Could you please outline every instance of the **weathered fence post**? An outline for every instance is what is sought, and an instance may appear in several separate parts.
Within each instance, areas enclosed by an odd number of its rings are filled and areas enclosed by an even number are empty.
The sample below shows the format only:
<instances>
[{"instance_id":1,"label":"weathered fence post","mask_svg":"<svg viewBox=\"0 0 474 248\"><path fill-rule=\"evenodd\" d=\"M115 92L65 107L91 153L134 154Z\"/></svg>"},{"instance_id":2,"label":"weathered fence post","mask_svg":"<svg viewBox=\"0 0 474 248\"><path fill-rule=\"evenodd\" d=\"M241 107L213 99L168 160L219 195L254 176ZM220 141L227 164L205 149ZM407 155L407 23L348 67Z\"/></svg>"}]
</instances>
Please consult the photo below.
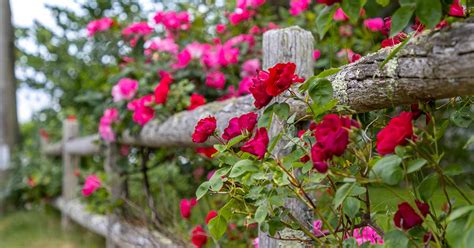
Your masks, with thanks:
<instances>
[{"instance_id":1,"label":"weathered fence post","mask_svg":"<svg viewBox=\"0 0 474 248\"><path fill-rule=\"evenodd\" d=\"M263 69L268 69L278 63L291 62L295 63L297 68L297 75L301 77L308 78L314 74L312 54L314 47L314 39L311 33L296 26L278 30L271 30L263 34ZM306 207L295 199L287 199L286 206L299 221L310 227L312 217ZM265 248L268 247L305 247L304 244L292 241L285 241L273 239L267 234L259 231L259 247ZM279 120L275 115L269 133L270 138L277 136L281 132L284 120ZM272 152L278 157L285 154L284 147L288 141L282 138ZM302 232L285 229L279 235L284 238L299 237L304 237ZM275 98L274 102L281 102L286 96L280 96Z\"/></svg>"},{"instance_id":2,"label":"weathered fence post","mask_svg":"<svg viewBox=\"0 0 474 248\"><path fill-rule=\"evenodd\" d=\"M65 202L67 202L75 198L78 185L78 180L73 171L78 167L79 157L69 153L64 149L66 142L74 138L78 137L79 133L79 125L76 119L68 117L63 123L62 150L63 171L62 184L62 197ZM63 228L68 228L70 225L70 220L65 213L63 213L61 223Z\"/></svg>"},{"instance_id":3,"label":"weathered fence post","mask_svg":"<svg viewBox=\"0 0 474 248\"><path fill-rule=\"evenodd\" d=\"M108 185L110 185L111 200L114 202L120 200L124 193L124 183L117 166L117 161L119 157L118 145L115 143L109 143L106 148L105 153L104 169L107 175ZM111 233L113 232L112 227L120 220L118 215L119 210L115 210L115 212L109 215L108 221L109 219L108 228L108 235L106 239L106 248L114 248L118 247L113 240L109 237L112 237Z\"/></svg>"}]
</instances>

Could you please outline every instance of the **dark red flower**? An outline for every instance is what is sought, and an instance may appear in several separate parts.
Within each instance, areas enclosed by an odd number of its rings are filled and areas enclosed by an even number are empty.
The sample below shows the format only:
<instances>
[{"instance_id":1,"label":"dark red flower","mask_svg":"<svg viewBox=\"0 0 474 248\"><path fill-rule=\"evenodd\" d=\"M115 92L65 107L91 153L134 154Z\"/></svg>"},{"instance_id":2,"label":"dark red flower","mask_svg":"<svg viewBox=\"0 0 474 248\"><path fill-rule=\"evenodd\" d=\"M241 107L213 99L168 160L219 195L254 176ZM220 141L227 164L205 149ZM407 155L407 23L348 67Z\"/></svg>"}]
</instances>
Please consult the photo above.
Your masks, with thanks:
<instances>
[{"instance_id":1,"label":"dark red flower","mask_svg":"<svg viewBox=\"0 0 474 248\"><path fill-rule=\"evenodd\" d=\"M210 116L211 117L204 118L199 121L195 127L194 133L192 134L192 138L193 142L198 143L203 143L213 134L216 129L216 120L214 117Z\"/></svg>"},{"instance_id":2,"label":"dark red flower","mask_svg":"<svg viewBox=\"0 0 474 248\"><path fill-rule=\"evenodd\" d=\"M267 94L273 96L277 96L286 90L289 89L292 84L298 82L302 82L305 80L298 77L295 73L296 69L296 65L293 63L288 63L284 64L280 63L269 69L269 78L265 81L266 91Z\"/></svg>"},{"instance_id":3,"label":"dark red flower","mask_svg":"<svg viewBox=\"0 0 474 248\"><path fill-rule=\"evenodd\" d=\"M362 56L360 54L354 53L351 58L350 60L350 64L351 63L358 61Z\"/></svg>"},{"instance_id":4,"label":"dark red flower","mask_svg":"<svg viewBox=\"0 0 474 248\"><path fill-rule=\"evenodd\" d=\"M204 246L207 242L207 235L204 229L199 225L200 226L196 226L192 231L191 242L192 240L193 246L194 244L196 248L200 248Z\"/></svg>"},{"instance_id":5,"label":"dark red flower","mask_svg":"<svg viewBox=\"0 0 474 248\"><path fill-rule=\"evenodd\" d=\"M258 129L254 137L245 143L241 148L242 151L247 152L256 156L260 159L263 159L264 156L269 142L268 134L266 129L262 127Z\"/></svg>"},{"instance_id":6,"label":"dark red flower","mask_svg":"<svg viewBox=\"0 0 474 248\"><path fill-rule=\"evenodd\" d=\"M394 217L394 224L398 227L407 230L417 225L421 225L423 222L423 218L419 215L417 211L415 211L409 203L405 202L398 205L398 210ZM429 205L423 202L416 200L415 202L418 209L421 214L426 217L429 212Z\"/></svg>"},{"instance_id":7,"label":"dark red flower","mask_svg":"<svg viewBox=\"0 0 474 248\"><path fill-rule=\"evenodd\" d=\"M341 2L341 0L316 0L317 3L324 4L328 6L329 6L335 3Z\"/></svg>"},{"instance_id":8,"label":"dark red flower","mask_svg":"<svg viewBox=\"0 0 474 248\"><path fill-rule=\"evenodd\" d=\"M317 170L318 172L322 173L326 173L328 169L327 159L328 161L332 156L318 143L316 143L311 149L311 156L313 163L313 168Z\"/></svg>"},{"instance_id":9,"label":"dark red flower","mask_svg":"<svg viewBox=\"0 0 474 248\"><path fill-rule=\"evenodd\" d=\"M226 140L229 140L241 134L242 134L243 131L252 132L257 122L258 115L252 112L249 113L245 114L244 114L239 117L235 117L230 120L228 126L224 129L224 133L222 134L222 138Z\"/></svg>"},{"instance_id":10,"label":"dark red flower","mask_svg":"<svg viewBox=\"0 0 474 248\"><path fill-rule=\"evenodd\" d=\"M185 219L189 219L189 216L190 218L192 208L195 204L193 205L191 201L191 200L186 199L182 199L180 202L180 210L181 216Z\"/></svg>"},{"instance_id":11,"label":"dark red flower","mask_svg":"<svg viewBox=\"0 0 474 248\"><path fill-rule=\"evenodd\" d=\"M458 17L464 17L465 15L464 9L462 5L460 4L460 0L454 0L450 7L450 9L448 15Z\"/></svg>"},{"instance_id":12,"label":"dark red flower","mask_svg":"<svg viewBox=\"0 0 474 248\"><path fill-rule=\"evenodd\" d=\"M384 20L384 25L382 29L383 30L380 30L381 33L386 36L389 36L391 27L391 17L385 17Z\"/></svg>"},{"instance_id":13,"label":"dark red flower","mask_svg":"<svg viewBox=\"0 0 474 248\"><path fill-rule=\"evenodd\" d=\"M206 101L205 97L199 94L195 93L193 93L190 98L190 106L188 106L187 110L192 110L196 108L205 104L206 102Z\"/></svg>"},{"instance_id":14,"label":"dark red flower","mask_svg":"<svg viewBox=\"0 0 474 248\"><path fill-rule=\"evenodd\" d=\"M213 210L212 210L210 211L209 211L205 219L205 223L208 224L209 224L209 221L214 218L218 215L217 211Z\"/></svg>"},{"instance_id":15,"label":"dark red flower","mask_svg":"<svg viewBox=\"0 0 474 248\"><path fill-rule=\"evenodd\" d=\"M257 75L252 78L253 83L252 84L249 88L249 90L253 96L255 100L254 104L257 109L259 109L265 106L271 101L273 97L270 95L266 93L266 89L265 82L269 77L269 73L264 71L258 71Z\"/></svg>"},{"instance_id":16,"label":"dark red flower","mask_svg":"<svg viewBox=\"0 0 474 248\"><path fill-rule=\"evenodd\" d=\"M377 134L376 149L379 154L384 155L389 154L394 152L396 146L406 144L408 139L413 138L413 127L412 123L413 115L411 112L402 112L399 116L392 118L385 128L384 128Z\"/></svg>"},{"instance_id":17,"label":"dark red flower","mask_svg":"<svg viewBox=\"0 0 474 248\"><path fill-rule=\"evenodd\" d=\"M353 125L351 119L347 117L340 117L335 114L329 114L324 117L320 124L316 126L314 134L318 143L330 154L338 156L341 156L344 152L346 148L349 141L348 129Z\"/></svg>"},{"instance_id":18,"label":"dark red flower","mask_svg":"<svg viewBox=\"0 0 474 248\"><path fill-rule=\"evenodd\" d=\"M196 152L205 156L205 157L212 158L212 155L218 151L213 147L197 147L195 150Z\"/></svg>"}]
</instances>

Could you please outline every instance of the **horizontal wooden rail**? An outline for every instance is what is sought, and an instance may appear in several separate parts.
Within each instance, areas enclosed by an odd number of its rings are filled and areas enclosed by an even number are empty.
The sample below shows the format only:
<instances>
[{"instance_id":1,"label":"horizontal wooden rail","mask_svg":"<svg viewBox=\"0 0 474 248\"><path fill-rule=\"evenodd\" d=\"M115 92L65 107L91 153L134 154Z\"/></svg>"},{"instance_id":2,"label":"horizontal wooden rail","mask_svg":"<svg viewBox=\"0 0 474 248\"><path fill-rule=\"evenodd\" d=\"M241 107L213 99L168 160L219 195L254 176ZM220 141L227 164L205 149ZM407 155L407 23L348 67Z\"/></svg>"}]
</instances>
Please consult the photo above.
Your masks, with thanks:
<instances>
[{"instance_id":1,"label":"horizontal wooden rail","mask_svg":"<svg viewBox=\"0 0 474 248\"><path fill-rule=\"evenodd\" d=\"M178 247L169 239L155 231L149 230L143 227L138 227L122 221L118 221L114 222L109 216L90 213L85 208L78 200L65 201L61 198L59 198L54 201L53 205L70 218L82 226L100 235L112 240L115 243L124 248L145 247Z\"/></svg>"},{"instance_id":2,"label":"horizontal wooden rail","mask_svg":"<svg viewBox=\"0 0 474 248\"><path fill-rule=\"evenodd\" d=\"M464 22L455 23L449 28L438 31L425 33L416 37L380 70L380 65L394 48L385 48L361 58L359 61L343 66L338 73L329 77L334 89L334 94L341 104L346 105L357 112L363 112L422 101L470 95L474 95L474 19L470 18ZM221 132L232 117L255 110L252 96L249 95L220 102L213 102L191 111L187 111L175 114L164 122L152 121L144 126L139 135L135 137L125 132L120 143L141 146L153 147L186 146L195 146L191 139L191 135L198 120L209 115L217 116L218 120L218 128ZM75 140L66 143L66 147L78 152L97 152L97 146L92 139L84 139L79 142ZM302 115L306 112L304 104L290 100L291 112Z\"/></svg>"}]
</instances>

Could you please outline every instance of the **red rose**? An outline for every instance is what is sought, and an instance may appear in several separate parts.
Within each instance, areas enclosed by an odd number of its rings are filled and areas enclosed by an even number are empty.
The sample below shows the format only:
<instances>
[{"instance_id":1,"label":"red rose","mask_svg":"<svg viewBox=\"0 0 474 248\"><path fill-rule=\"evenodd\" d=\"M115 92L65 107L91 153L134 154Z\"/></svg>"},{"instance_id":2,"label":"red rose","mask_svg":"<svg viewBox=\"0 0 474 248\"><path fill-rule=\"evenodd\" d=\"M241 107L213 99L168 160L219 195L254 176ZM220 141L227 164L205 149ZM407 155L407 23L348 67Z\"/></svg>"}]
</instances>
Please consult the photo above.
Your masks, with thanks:
<instances>
[{"instance_id":1,"label":"red rose","mask_svg":"<svg viewBox=\"0 0 474 248\"><path fill-rule=\"evenodd\" d=\"M269 73L268 73L264 71L258 71L257 75L256 76L252 78L253 83L252 84L249 88L249 90L253 96L255 100L254 104L257 109L259 109L265 106L271 101L273 97L267 94L265 88L265 82L269 77Z\"/></svg>"},{"instance_id":2,"label":"red rose","mask_svg":"<svg viewBox=\"0 0 474 248\"><path fill-rule=\"evenodd\" d=\"M155 103L158 104L162 104L166 103L167 98L169 90L169 86L173 79L172 78L169 73L164 71L160 71L159 75L161 76L161 79L154 91L155 99Z\"/></svg>"},{"instance_id":3,"label":"red rose","mask_svg":"<svg viewBox=\"0 0 474 248\"><path fill-rule=\"evenodd\" d=\"M401 32L400 33L393 37L385 39L381 42L381 46L382 48L386 47L390 47L400 43L407 38L407 35L405 33Z\"/></svg>"},{"instance_id":4,"label":"red rose","mask_svg":"<svg viewBox=\"0 0 474 248\"><path fill-rule=\"evenodd\" d=\"M206 102L206 101L205 97L199 94L193 93L190 97L190 106L188 106L187 110L192 110L196 108L205 104Z\"/></svg>"},{"instance_id":5,"label":"red rose","mask_svg":"<svg viewBox=\"0 0 474 248\"><path fill-rule=\"evenodd\" d=\"M256 156L260 159L263 159L264 156L269 142L267 131L265 128L262 128L258 129L254 137L245 143L241 148L242 151L247 152Z\"/></svg>"},{"instance_id":6,"label":"red rose","mask_svg":"<svg viewBox=\"0 0 474 248\"><path fill-rule=\"evenodd\" d=\"M180 202L180 210L181 216L185 219L189 219L189 216L190 218L192 208L195 204L195 200L182 199Z\"/></svg>"},{"instance_id":7,"label":"red rose","mask_svg":"<svg viewBox=\"0 0 474 248\"><path fill-rule=\"evenodd\" d=\"M218 151L213 147L198 147L194 150L198 153L205 156L205 157L212 158L212 155Z\"/></svg>"},{"instance_id":8,"label":"red rose","mask_svg":"<svg viewBox=\"0 0 474 248\"><path fill-rule=\"evenodd\" d=\"M394 217L394 224L398 227L407 230L417 225L422 224L423 218L417 214L417 210L416 212L408 202L404 202L398 205L398 210ZM429 212L429 205L423 202L416 200L415 202L420 213L425 217L426 217Z\"/></svg>"},{"instance_id":9,"label":"red rose","mask_svg":"<svg viewBox=\"0 0 474 248\"><path fill-rule=\"evenodd\" d=\"M195 127L194 133L192 135L192 139L194 143L203 143L213 134L216 129L216 120L215 118L210 116L210 117L205 118L200 120Z\"/></svg>"},{"instance_id":10,"label":"red rose","mask_svg":"<svg viewBox=\"0 0 474 248\"><path fill-rule=\"evenodd\" d=\"M192 235L191 240L195 247L200 248L206 244L207 242L207 237L206 233L202 227L200 226L196 226L192 231Z\"/></svg>"},{"instance_id":11,"label":"red rose","mask_svg":"<svg viewBox=\"0 0 474 248\"><path fill-rule=\"evenodd\" d=\"M329 114L324 117L320 124L316 126L314 134L316 138L318 143L327 150L327 152L333 155L340 156L343 154L346 148L349 141L348 130L351 126L357 126L356 122L352 122L351 118L344 117L340 117L335 114Z\"/></svg>"},{"instance_id":12,"label":"red rose","mask_svg":"<svg viewBox=\"0 0 474 248\"><path fill-rule=\"evenodd\" d=\"M316 2L321 4L325 4L325 5L329 6L335 3L341 2L341 0L317 0Z\"/></svg>"},{"instance_id":13,"label":"red rose","mask_svg":"<svg viewBox=\"0 0 474 248\"><path fill-rule=\"evenodd\" d=\"M269 69L269 78L265 81L266 91L267 94L273 96L277 96L286 90L289 89L292 84L296 82L303 82L304 80L295 75L296 65L293 63L288 63L284 64L280 63Z\"/></svg>"},{"instance_id":14,"label":"red rose","mask_svg":"<svg viewBox=\"0 0 474 248\"><path fill-rule=\"evenodd\" d=\"M311 156L313 163L313 168L317 170L318 172L322 173L326 173L328 169L328 165L326 161L332 157L319 143L316 143L311 149Z\"/></svg>"},{"instance_id":15,"label":"red rose","mask_svg":"<svg viewBox=\"0 0 474 248\"><path fill-rule=\"evenodd\" d=\"M460 0L454 0L450 7L450 9L448 15L458 17L464 17L465 15L463 6L460 4Z\"/></svg>"},{"instance_id":16,"label":"red rose","mask_svg":"<svg viewBox=\"0 0 474 248\"><path fill-rule=\"evenodd\" d=\"M381 130L377 135L376 148L378 153L382 155L390 154L394 152L396 146L406 144L408 139L413 138L413 127L412 122L413 114L410 112L402 112L399 116L392 118L386 127Z\"/></svg>"},{"instance_id":17,"label":"red rose","mask_svg":"<svg viewBox=\"0 0 474 248\"><path fill-rule=\"evenodd\" d=\"M209 224L209 221L216 217L218 215L217 211L213 210L212 210L210 211L209 211L205 219L205 223L208 224Z\"/></svg>"},{"instance_id":18,"label":"red rose","mask_svg":"<svg viewBox=\"0 0 474 248\"><path fill-rule=\"evenodd\" d=\"M245 130L248 132L252 132L257 122L258 115L252 112L249 113L245 114L244 114L239 117L235 117L230 120L228 125L229 126L224 129L224 133L222 134L222 138L226 140L229 140L241 134Z\"/></svg>"},{"instance_id":19,"label":"red rose","mask_svg":"<svg viewBox=\"0 0 474 248\"><path fill-rule=\"evenodd\" d=\"M362 56L360 54L354 53L351 58L350 60L350 64L351 63L358 61Z\"/></svg>"},{"instance_id":20,"label":"red rose","mask_svg":"<svg viewBox=\"0 0 474 248\"><path fill-rule=\"evenodd\" d=\"M380 31L383 35L388 36L389 36L391 27L391 17L385 17L384 20L384 25L381 31Z\"/></svg>"}]
</instances>

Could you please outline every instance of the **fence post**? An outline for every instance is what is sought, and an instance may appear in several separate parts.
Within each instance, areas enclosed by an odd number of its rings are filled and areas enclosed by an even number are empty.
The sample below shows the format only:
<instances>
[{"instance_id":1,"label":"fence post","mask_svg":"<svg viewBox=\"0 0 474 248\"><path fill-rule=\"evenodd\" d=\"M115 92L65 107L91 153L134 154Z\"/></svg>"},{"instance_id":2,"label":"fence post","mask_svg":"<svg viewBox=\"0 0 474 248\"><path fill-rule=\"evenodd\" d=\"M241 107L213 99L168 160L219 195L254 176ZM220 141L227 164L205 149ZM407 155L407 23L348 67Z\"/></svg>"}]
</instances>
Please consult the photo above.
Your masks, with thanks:
<instances>
[{"instance_id":1,"label":"fence post","mask_svg":"<svg viewBox=\"0 0 474 248\"><path fill-rule=\"evenodd\" d=\"M75 198L78 185L78 180L73 171L78 167L79 157L68 153L64 148L66 143L67 142L72 139L78 137L79 133L79 125L76 119L69 116L63 123L62 150L63 175L62 180L62 197L65 202L67 202ZM69 228L71 221L63 212L62 217L61 224L63 228Z\"/></svg>"},{"instance_id":2,"label":"fence post","mask_svg":"<svg viewBox=\"0 0 474 248\"><path fill-rule=\"evenodd\" d=\"M314 74L314 62L312 57L312 53L314 48L314 39L311 33L296 26L277 30L271 30L263 34L263 69L268 69L278 63L291 62L295 63L297 68L296 74L301 77L308 78ZM295 199L287 199L285 205L299 221L305 224L310 228L312 217L311 213L306 206ZM306 247L305 244L293 241L285 241L273 239L266 233L259 231L259 247L265 248L270 247ZM284 120L280 120L274 115L269 134L270 138L277 136L282 130ZM280 232L280 236L284 238L305 237L303 232L286 229ZM289 141L282 138L273 150L273 152L278 158L286 153L283 148ZM274 102L280 102L285 99L285 95L274 98Z\"/></svg>"},{"instance_id":3,"label":"fence post","mask_svg":"<svg viewBox=\"0 0 474 248\"><path fill-rule=\"evenodd\" d=\"M115 202L121 199L123 195L124 191L124 183L122 179L117 165L117 161L119 157L118 145L115 143L108 143L106 148L105 153L104 169L107 175L108 185L110 185L111 195L111 201ZM116 211L108 216L108 234L106 238L106 248L115 248L120 247L115 244L112 238L112 229L115 223L119 221L118 210L114 210Z\"/></svg>"}]
</instances>

